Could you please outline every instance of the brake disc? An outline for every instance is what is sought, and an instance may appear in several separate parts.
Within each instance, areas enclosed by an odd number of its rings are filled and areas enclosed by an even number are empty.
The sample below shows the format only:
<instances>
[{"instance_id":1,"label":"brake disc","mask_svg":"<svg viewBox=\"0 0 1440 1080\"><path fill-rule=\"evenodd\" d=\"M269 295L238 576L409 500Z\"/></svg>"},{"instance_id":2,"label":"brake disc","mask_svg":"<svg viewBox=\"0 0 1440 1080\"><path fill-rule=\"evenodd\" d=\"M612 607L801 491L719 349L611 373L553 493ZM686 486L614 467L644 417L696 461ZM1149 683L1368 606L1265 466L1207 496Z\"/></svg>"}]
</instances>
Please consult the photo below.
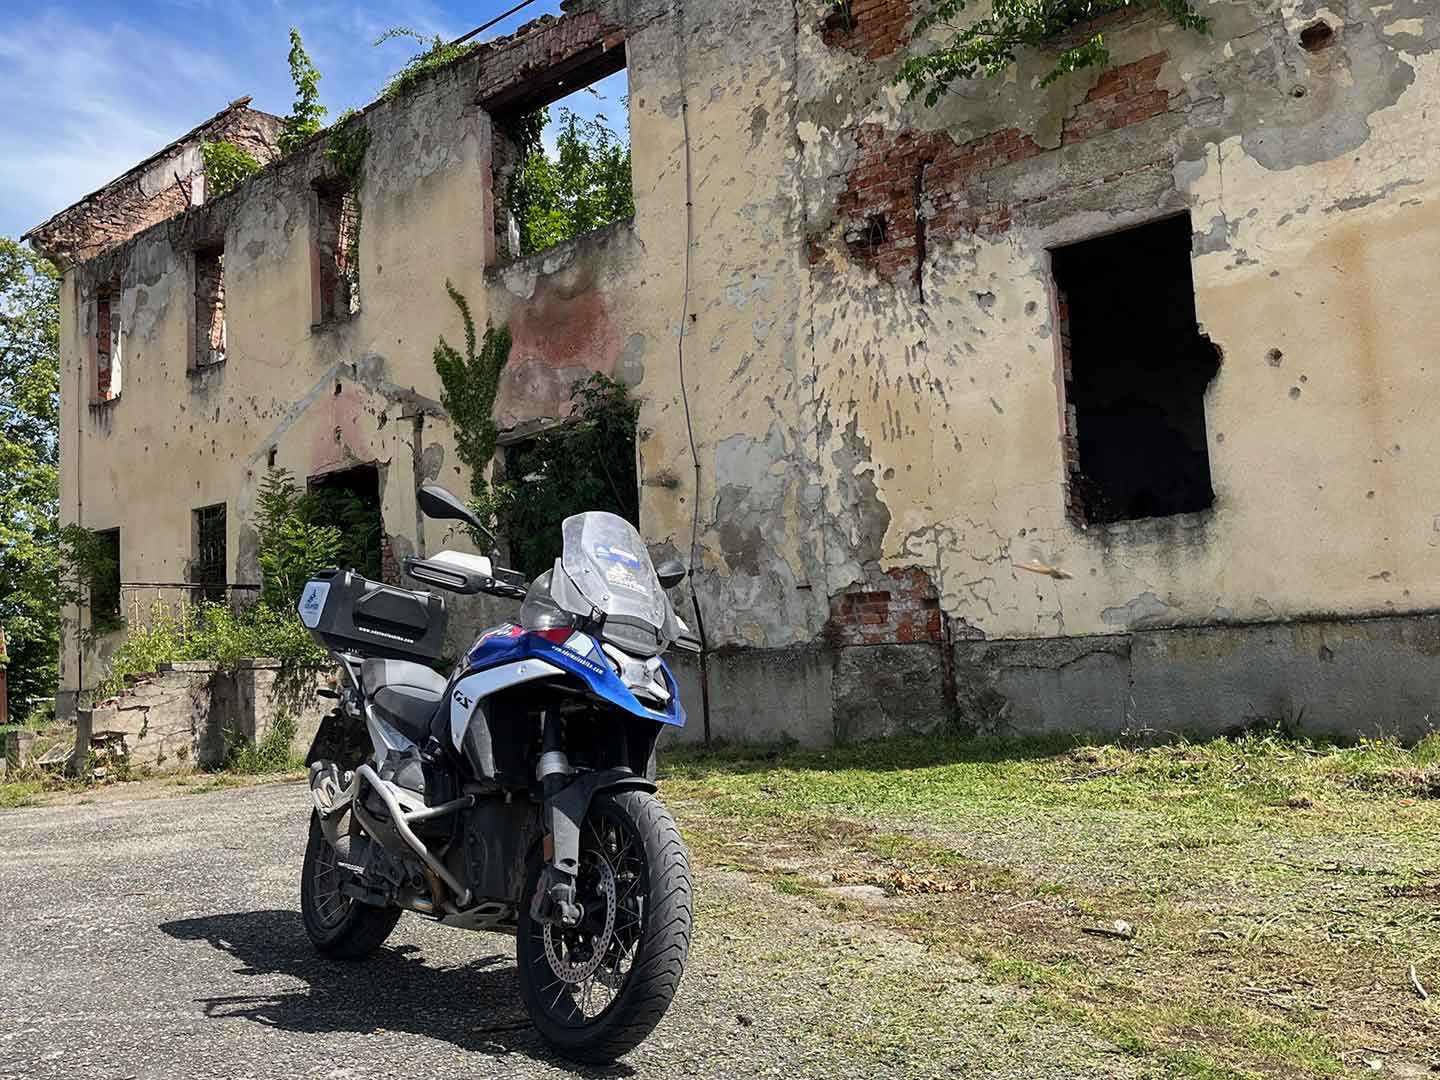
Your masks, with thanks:
<instances>
[{"instance_id":1,"label":"brake disc","mask_svg":"<svg viewBox=\"0 0 1440 1080\"><path fill-rule=\"evenodd\" d=\"M605 904L605 918L603 932L589 943L590 952L586 958L577 962L569 959L575 950L569 947L563 960L559 954L559 947L565 937L576 935L576 931L560 928L548 923L544 929L544 947L551 970L563 983L576 984L583 982L597 971L607 955L614 934L617 906L617 897L614 872L608 861L598 854L588 853L599 879L595 891Z\"/></svg>"}]
</instances>

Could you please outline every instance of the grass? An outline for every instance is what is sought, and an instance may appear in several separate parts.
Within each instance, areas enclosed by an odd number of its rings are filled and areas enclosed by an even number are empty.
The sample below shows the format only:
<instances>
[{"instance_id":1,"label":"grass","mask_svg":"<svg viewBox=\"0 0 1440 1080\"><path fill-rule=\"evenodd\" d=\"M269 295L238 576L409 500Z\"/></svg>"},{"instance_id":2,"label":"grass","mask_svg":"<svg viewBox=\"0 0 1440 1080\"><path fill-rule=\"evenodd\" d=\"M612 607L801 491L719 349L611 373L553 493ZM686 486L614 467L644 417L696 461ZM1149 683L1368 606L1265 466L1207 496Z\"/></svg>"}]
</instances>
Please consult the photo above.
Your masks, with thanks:
<instances>
[{"instance_id":1,"label":"grass","mask_svg":"<svg viewBox=\"0 0 1440 1080\"><path fill-rule=\"evenodd\" d=\"M858 920L886 927L937 954L964 957L995 984L1024 991L1008 1008L1023 1018L1078 1024L1165 1075L1196 1077L1326 1076L1378 1059L1425 1069L1440 1059L1440 1010L1419 1000L1408 980L1409 966L1440 991L1440 737L1410 748L1379 740L1341 748L1255 734L1239 739L1141 749L1048 742L1023 744L900 741L826 751L730 749L670 753L663 787L702 865L740 869ZM873 905L840 900L829 890L838 883L879 885L890 899ZM1133 941L1092 935L1118 918L1134 927Z\"/></svg>"}]
</instances>

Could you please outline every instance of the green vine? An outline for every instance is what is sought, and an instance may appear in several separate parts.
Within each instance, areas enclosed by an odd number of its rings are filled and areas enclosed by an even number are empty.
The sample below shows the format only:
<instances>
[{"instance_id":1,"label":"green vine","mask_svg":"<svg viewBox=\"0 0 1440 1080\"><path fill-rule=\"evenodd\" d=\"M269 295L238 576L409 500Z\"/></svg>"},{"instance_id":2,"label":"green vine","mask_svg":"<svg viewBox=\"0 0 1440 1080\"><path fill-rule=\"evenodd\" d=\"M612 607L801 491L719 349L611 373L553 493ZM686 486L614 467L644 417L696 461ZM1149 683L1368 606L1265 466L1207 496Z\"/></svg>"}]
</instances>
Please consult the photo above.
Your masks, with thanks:
<instances>
[{"instance_id":1,"label":"green vine","mask_svg":"<svg viewBox=\"0 0 1440 1080\"><path fill-rule=\"evenodd\" d=\"M495 328L488 322L478 352L475 324L466 298L447 280L446 291L459 310L465 330L465 354L461 354L441 336L433 353L434 364L442 384L441 403L454 426L458 456L471 470L470 489L474 499L482 499L487 491L486 473L495 452L498 429L492 415L501 373L509 357L512 337L506 327Z\"/></svg>"},{"instance_id":2,"label":"green vine","mask_svg":"<svg viewBox=\"0 0 1440 1080\"><path fill-rule=\"evenodd\" d=\"M430 38L408 27L393 27L377 38L373 45L377 47L393 39L412 39L427 48L410 57L400 71L387 82L382 91L382 98L391 99L412 87L429 74L450 64L473 51L477 43L447 44L439 34Z\"/></svg>"},{"instance_id":3,"label":"green vine","mask_svg":"<svg viewBox=\"0 0 1440 1080\"><path fill-rule=\"evenodd\" d=\"M207 198L221 196L233 190L241 183L260 170L260 162L245 150L227 141L202 142L201 151Z\"/></svg>"},{"instance_id":4,"label":"green vine","mask_svg":"<svg viewBox=\"0 0 1440 1080\"><path fill-rule=\"evenodd\" d=\"M948 93L955 80L1001 76L1014 64L1020 49L1043 49L1054 45L1056 37L1097 18L1118 11L1161 8L1180 27L1204 33L1209 31L1209 20L1195 12L1191 0L992 0L990 15L963 27L954 21L967 10L972 0L934 0L929 10L916 21L912 37L918 41L936 29L947 33L936 50L906 59L893 81L908 87L911 98L923 94L926 105L933 106ZM1040 81L1044 87L1066 74L1089 67L1107 67L1111 58L1102 33L1097 32L1062 50L1050 71Z\"/></svg>"}]
</instances>

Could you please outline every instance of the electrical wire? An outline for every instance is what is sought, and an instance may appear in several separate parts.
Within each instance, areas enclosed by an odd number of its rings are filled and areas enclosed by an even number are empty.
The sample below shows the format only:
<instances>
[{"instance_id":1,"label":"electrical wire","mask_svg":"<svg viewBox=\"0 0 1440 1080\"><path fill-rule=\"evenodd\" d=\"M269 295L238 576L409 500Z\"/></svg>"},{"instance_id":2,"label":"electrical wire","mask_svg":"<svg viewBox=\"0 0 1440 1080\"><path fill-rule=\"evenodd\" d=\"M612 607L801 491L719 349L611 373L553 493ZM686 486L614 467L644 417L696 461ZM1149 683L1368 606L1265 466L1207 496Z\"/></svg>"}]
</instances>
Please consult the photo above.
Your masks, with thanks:
<instances>
[{"instance_id":1,"label":"electrical wire","mask_svg":"<svg viewBox=\"0 0 1440 1080\"><path fill-rule=\"evenodd\" d=\"M450 45L457 45L467 41L533 3L536 0L520 0L522 1L499 15L451 42Z\"/></svg>"},{"instance_id":2,"label":"electrical wire","mask_svg":"<svg viewBox=\"0 0 1440 1080\"><path fill-rule=\"evenodd\" d=\"M677 13L677 25L679 29L679 68L680 105L685 191L685 245L684 249L682 299L677 337L678 377L690 451L694 469L694 488L692 494L692 534L688 575L691 587L691 596L701 648L699 656L704 735L707 745L711 740L711 726L707 664L708 644L695 581L698 558L698 524L702 474L686 385L684 344L688 322L694 225L692 155L688 119L688 99L685 74L684 8L682 4Z\"/></svg>"}]
</instances>

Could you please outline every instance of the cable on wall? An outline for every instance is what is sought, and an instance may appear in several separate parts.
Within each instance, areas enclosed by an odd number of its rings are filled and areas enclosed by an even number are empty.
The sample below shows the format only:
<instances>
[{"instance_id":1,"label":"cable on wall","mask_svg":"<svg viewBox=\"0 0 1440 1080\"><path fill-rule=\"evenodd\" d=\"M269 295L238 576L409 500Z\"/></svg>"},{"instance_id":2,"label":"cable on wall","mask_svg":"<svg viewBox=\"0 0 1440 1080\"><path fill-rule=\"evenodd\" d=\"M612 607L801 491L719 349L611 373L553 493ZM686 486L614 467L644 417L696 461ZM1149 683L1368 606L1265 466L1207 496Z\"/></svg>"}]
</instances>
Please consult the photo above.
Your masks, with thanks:
<instances>
[{"instance_id":1,"label":"cable on wall","mask_svg":"<svg viewBox=\"0 0 1440 1080\"><path fill-rule=\"evenodd\" d=\"M678 63L685 199L685 244L684 249L682 299L677 337L678 377L690 451L694 469L694 487L692 493L692 533L688 573L692 603L701 646L699 657L704 738L707 745L711 740L711 723L708 680L708 644L695 581L695 574L698 561L698 523L702 474L686 385L684 344L688 322L694 225L692 156L688 120L688 95L686 85L684 6L677 6L677 25L679 33Z\"/></svg>"}]
</instances>

